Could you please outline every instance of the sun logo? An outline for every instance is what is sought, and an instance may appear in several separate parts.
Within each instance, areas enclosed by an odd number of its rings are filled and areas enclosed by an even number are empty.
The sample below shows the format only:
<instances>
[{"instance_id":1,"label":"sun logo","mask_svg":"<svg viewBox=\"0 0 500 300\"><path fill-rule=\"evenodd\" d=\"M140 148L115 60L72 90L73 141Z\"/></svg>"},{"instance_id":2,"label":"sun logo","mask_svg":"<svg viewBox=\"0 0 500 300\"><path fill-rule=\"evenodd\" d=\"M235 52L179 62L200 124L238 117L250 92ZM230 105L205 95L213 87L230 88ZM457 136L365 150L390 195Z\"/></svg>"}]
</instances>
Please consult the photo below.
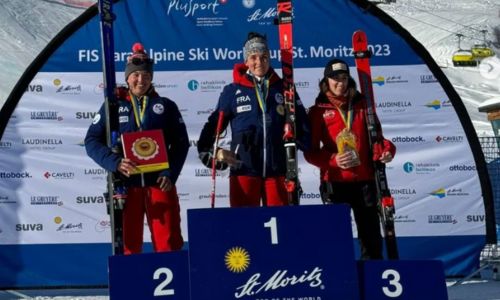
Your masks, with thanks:
<instances>
[{"instance_id":1,"label":"sun logo","mask_svg":"<svg viewBox=\"0 0 500 300\"><path fill-rule=\"evenodd\" d=\"M240 273L244 271L248 268L250 261L250 257L247 251L244 249L240 247L234 247L230 249L226 252L225 259L225 264L228 270L235 273Z\"/></svg>"}]
</instances>

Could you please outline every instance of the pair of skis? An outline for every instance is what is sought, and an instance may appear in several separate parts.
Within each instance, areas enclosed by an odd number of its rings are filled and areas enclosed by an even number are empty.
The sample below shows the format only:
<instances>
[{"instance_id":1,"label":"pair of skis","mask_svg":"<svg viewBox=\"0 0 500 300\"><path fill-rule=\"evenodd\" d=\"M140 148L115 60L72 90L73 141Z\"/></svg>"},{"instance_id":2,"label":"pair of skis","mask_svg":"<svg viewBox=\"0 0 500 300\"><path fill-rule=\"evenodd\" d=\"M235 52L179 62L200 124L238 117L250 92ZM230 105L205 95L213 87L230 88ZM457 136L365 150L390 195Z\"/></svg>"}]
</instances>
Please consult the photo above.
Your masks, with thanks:
<instances>
[{"instance_id":1,"label":"pair of skis","mask_svg":"<svg viewBox=\"0 0 500 300\"><path fill-rule=\"evenodd\" d=\"M375 105L375 100L373 90L370 62L371 53L368 48L368 43L366 33L359 30L353 33L352 41L356 65L360 86L361 92L366 99L367 109L366 114L369 143L372 151L376 143L383 143L381 131L377 127ZM387 254L388 259L399 259L394 222L395 212L394 200L389 190L385 168L385 164L375 160L374 165L377 196L379 213L382 223Z\"/></svg>"},{"instance_id":2,"label":"pair of skis","mask_svg":"<svg viewBox=\"0 0 500 300\"><path fill-rule=\"evenodd\" d=\"M116 82L115 73L113 23L115 18L112 11L113 0L98 0L100 19L101 41L103 68L105 112L106 116L106 139L107 145L114 153L121 153L121 148L118 131L119 127L118 118L118 104L115 95ZM122 214L124 202L126 198L126 191L121 180L118 172L108 172L107 181L107 191L105 195L108 213L110 217L112 245L112 255L119 255L124 254Z\"/></svg>"},{"instance_id":3,"label":"pair of skis","mask_svg":"<svg viewBox=\"0 0 500 300\"><path fill-rule=\"evenodd\" d=\"M279 29L279 39L282 69L284 92L285 122L283 139L286 155L286 172L285 179L288 201L289 205L298 205L300 201L300 195L302 191L298 177L298 165L297 156L296 133L295 88L293 74L293 40L292 29L293 9L291 0L278 0L277 5L277 21Z\"/></svg>"}]
</instances>

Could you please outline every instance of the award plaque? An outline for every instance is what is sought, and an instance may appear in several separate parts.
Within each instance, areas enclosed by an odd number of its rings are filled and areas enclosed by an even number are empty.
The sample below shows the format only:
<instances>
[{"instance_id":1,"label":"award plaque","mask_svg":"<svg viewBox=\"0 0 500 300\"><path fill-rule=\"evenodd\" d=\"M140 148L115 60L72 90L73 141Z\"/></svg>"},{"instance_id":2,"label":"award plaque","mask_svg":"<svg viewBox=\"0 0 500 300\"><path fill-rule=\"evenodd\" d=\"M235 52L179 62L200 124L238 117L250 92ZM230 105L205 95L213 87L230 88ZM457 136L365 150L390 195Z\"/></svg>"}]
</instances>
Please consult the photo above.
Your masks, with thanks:
<instances>
[{"instance_id":1,"label":"award plaque","mask_svg":"<svg viewBox=\"0 0 500 300\"><path fill-rule=\"evenodd\" d=\"M169 168L168 158L165 144L162 130L147 130L143 131L124 133L121 135L124 157L130 159L135 162L139 171L132 174L152 172L167 169Z\"/></svg>"}]
</instances>

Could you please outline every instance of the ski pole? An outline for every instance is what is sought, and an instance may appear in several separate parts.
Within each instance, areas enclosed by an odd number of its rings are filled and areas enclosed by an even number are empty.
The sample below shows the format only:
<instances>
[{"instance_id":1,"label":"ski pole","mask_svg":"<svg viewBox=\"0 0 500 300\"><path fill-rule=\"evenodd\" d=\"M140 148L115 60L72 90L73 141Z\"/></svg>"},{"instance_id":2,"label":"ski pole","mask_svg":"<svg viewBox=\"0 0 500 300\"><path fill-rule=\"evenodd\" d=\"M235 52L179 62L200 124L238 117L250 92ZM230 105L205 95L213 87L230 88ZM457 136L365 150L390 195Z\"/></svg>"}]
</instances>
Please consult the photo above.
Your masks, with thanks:
<instances>
[{"instance_id":1,"label":"ski pole","mask_svg":"<svg viewBox=\"0 0 500 300\"><path fill-rule=\"evenodd\" d=\"M222 127L224 115L224 111L219 111L218 120L215 135L215 140L213 148L212 163L212 179L211 200L211 208L214 208L215 202L216 179L216 163L217 157L216 159L220 134Z\"/></svg>"}]
</instances>

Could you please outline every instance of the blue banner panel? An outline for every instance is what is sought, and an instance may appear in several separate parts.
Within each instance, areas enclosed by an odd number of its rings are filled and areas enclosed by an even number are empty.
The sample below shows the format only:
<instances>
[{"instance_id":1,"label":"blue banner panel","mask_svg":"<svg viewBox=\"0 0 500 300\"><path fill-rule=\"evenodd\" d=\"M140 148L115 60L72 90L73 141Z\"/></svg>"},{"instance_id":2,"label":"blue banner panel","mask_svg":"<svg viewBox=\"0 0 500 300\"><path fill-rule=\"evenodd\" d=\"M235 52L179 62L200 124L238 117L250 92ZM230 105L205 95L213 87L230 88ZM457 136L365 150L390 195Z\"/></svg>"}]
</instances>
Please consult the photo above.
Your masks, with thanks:
<instances>
[{"instance_id":1,"label":"blue banner panel","mask_svg":"<svg viewBox=\"0 0 500 300\"><path fill-rule=\"evenodd\" d=\"M337 299L359 299L350 214L350 207L343 205L312 205L293 207L236 208L196 209L188 211L189 250L192 300L221 299Z\"/></svg>"},{"instance_id":2,"label":"blue banner panel","mask_svg":"<svg viewBox=\"0 0 500 300\"><path fill-rule=\"evenodd\" d=\"M243 46L248 32L256 31L267 35L273 64L279 65L278 27L273 23L277 13L275 1L165 0L142 1L119 1L114 6L114 12L117 17L114 25L115 41L115 60L117 64L117 70L122 70L133 43L139 41L144 44L148 53L155 61L155 70L213 70L232 69L233 63L243 62ZM355 30L362 29L369 35L374 65L390 65L421 64L422 60L391 27L380 22L375 16L368 14L351 1L323 1L294 1L294 65L299 68L322 67L330 58L342 58L353 64L351 36ZM81 30L77 31L54 54L42 69L47 72L71 72L100 71L102 67L99 34L99 16L95 16ZM329 19L342 26L324 26Z\"/></svg>"},{"instance_id":3,"label":"blue banner panel","mask_svg":"<svg viewBox=\"0 0 500 300\"><path fill-rule=\"evenodd\" d=\"M188 256L187 251L175 251L171 252L154 253L114 256L109 256L109 279L110 299L139 299L143 300L154 299L185 300L189 299L189 279Z\"/></svg>"},{"instance_id":4,"label":"blue banner panel","mask_svg":"<svg viewBox=\"0 0 500 300\"><path fill-rule=\"evenodd\" d=\"M378 300L393 299L416 300L426 299L427 300L448 300L446 282L444 274L443 262L435 260L399 260L373 261L361 261L358 263L359 273L359 280L361 288L362 300Z\"/></svg>"}]
</instances>

